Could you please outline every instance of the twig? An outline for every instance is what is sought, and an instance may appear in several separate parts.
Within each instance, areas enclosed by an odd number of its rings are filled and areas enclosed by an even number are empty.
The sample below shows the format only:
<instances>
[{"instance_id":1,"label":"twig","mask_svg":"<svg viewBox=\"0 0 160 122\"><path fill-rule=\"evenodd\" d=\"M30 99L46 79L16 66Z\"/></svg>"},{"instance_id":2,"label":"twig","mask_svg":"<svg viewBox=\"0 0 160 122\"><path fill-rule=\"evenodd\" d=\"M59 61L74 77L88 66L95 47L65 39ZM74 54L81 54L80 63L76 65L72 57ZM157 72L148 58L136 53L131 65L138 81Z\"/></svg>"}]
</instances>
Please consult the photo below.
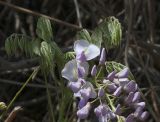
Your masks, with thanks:
<instances>
[{"instance_id":1,"label":"twig","mask_svg":"<svg viewBox=\"0 0 160 122\"><path fill-rule=\"evenodd\" d=\"M82 28L76 25L72 24L66 22L53 17L48 16L34 11L24 8L5 2L1 1L0 0L0 4L6 6L11 7L9 8L14 9L20 12L30 14L35 16L44 17L58 23L58 24L62 24L62 25L70 27L78 30L82 29Z\"/></svg>"},{"instance_id":2,"label":"twig","mask_svg":"<svg viewBox=\"0 0 160 122\"><path fill-rule=\"evenodd\" d=\"M5 121L6 122L13 122L17 114L20 110L21 110L23 109L19 106L18 106L14 108Z\"/></svg>"},{"instance_id":3,"label":"twig","mask_svg":"<svg viewBox=\"0 0 160 122\"><path fill-rule=\"evenodd\" d=\"M19 82L10 80L2 79L0 79L1 84L2 83L15 85L22 86L24 83ZM28 87L38 88L42 88L46 89L45 85L36 84L32 83L29 83L25 86ZM50 89L54 89L54 86L53 88L50 84L48 87Z\"/></svg>"},{"instance_id":4,"label":"twig","mask_svg":"<svg viewBox=\"0 0 160 122\"><path fill-rule=\"evenodd\" d=\"M80 28L82 28L82 23L81 22L79 9L77 0L74 0L74 2L76 10L78 22Z\"/></svg>"}]
</instances>

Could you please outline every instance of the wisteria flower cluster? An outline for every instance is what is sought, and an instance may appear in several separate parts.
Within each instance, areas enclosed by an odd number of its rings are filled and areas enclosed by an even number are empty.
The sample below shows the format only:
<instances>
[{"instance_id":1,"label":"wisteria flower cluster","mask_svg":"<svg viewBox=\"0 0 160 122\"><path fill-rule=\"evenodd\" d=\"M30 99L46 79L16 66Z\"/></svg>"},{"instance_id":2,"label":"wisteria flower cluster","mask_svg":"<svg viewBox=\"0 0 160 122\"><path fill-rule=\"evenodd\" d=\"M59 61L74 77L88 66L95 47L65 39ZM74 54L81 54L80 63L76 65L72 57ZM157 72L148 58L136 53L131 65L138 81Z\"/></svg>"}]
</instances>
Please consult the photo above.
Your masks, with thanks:
<instances>
[{"instance_id":1,"label":"wisteria flower cluster","mask_svg":"<svg viewBox=\"0 0 160 122\"><path fill-rule=\"evenodd\" d=\"M77 97L80 99L78 105L77 116L81 119L87 118L90 112L91 108L95 106L95 101L100 104L94 108L94 113L98 118L99 122L120 121L131 122L140 121L144 121L148 118L148 113L145 109L145 102L141 98L141 94L138 89L138 86L135 81L129 79L129 69L126 67L119 72L115 71L108 73L107 74L105 70L106 54L105 47L101 51L96 45L92 44L85 40L79 40L74 43L74 50L77 58L71 60L67 63L62 71L62 76L69 81L68 86L73 92L75 97ZM98 65L92 65L90 69L89 66L89 61L97 57L99 56L99 60ZM91 70L89 73L89 69Z\"/></svg>"}]
</instances>

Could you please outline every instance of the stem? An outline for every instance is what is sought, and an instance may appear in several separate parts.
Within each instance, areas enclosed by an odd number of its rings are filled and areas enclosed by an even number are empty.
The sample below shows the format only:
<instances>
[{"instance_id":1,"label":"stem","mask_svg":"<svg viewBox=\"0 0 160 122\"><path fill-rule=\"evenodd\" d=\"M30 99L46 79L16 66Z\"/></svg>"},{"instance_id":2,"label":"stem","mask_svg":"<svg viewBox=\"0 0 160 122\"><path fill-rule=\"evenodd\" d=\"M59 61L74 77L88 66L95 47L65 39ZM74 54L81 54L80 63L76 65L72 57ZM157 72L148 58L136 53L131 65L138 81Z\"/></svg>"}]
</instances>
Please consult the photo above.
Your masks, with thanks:
<instances>
[{"instance_id":1,"label":"stem","mask_svg":"<svg viewBox=\"0 0 160 122\"><path fill-rule=\"evenodd\" d=\"M55 122L53 110L52 102L50 92L48 86L46 75L45 76L45 82L46 88L47 96L49 107L51 118L52 122Z\"/></svg>"},{"instance_id":2,"label":"stem","mask_svg":"<svg viewBox=\"0 0 160 122\"><path fill-rule=\"evenodd\" d=\"M39 70L39 68L38 66L26 81L19 90L10 102L6 109L2 114L0 117L0 121L7 112L15 101L20 94L23 90L25 87L34 76L35 78L35 76Z\"/></svg>"}]
</instances>

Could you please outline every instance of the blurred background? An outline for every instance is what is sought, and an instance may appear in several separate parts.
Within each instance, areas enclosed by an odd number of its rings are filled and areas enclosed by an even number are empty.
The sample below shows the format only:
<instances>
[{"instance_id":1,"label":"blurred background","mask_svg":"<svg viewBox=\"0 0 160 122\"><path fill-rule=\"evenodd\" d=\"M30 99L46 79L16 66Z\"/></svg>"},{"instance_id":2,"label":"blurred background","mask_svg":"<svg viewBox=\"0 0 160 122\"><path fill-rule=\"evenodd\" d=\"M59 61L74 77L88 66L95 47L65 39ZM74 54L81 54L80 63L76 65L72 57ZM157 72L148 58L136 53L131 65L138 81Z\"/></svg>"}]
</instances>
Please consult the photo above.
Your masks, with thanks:
<instances>
[{"instance_id":1,"label":"blurred background","mask_svg":"<svg viewBox=\"0 0 160 122\"><path fill-rule=\"evenodd\" d=\"M145 99L147 103L147 108L150 112L150 116L147 122L160 122L160 13L160 0L0 0L0 101L7 104L14 96L31 73L34 67L38 65L35 59L29 59L22 56L12 57L8 57L4 49L5 41L6 38L13 33L19 33L34 37L36 36L36 30L35 30L37 21L40 16L45 16L50 19L52 23L54 39L59 46L63 49L65 49L71 46L75 40L75 35L82 27L92 31L104 18L111 16L115 16L120 22L122 26L122 31L123 37L121 46L118 48L109 50L107 57L108 60L114 60L129 66L136 79L136 80L144 94ZM23 107L23 111L18 114L14 122L47 122L48 110L46 106L47 99L46 97L45 86L40 74L34 81L30 82L18 98L13 107L18 105ZM54 85L50 81L50 88L54 91L52 95L55 96L56 93L54 89ZM55 106L58 101L55 100Z\"/></svg>"}]
</instances>

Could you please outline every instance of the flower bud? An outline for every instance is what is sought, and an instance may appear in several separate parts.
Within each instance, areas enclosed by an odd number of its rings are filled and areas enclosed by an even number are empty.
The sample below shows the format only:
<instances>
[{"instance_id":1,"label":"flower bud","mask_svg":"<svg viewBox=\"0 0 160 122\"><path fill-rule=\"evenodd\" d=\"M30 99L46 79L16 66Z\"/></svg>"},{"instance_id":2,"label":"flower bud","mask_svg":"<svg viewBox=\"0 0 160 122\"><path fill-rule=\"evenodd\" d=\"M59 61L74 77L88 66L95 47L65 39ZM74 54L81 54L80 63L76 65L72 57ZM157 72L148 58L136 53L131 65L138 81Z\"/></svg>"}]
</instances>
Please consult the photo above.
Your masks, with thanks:
<instances>
[{"instance_id":1,"label":"flower bud","mask_svg":"<svg viewBox=\"0 0 160 122\"><path fill-rule=\"evenodd\" d=\"M136 92L134 95L132 102L135 102L139 100L141 95L140 96L140 92Z\"/></svg>"},{"instance_id":2,"label":"flower bud","mask_svg":"<svg viewBox=\"0 0 160 122\"><path fill-rule=\"evenodd\" d=\"M108 80L113 81L115 77L116 72L114 71L110 73L109 73L107 77Z\"/></svg>"},{"instance_id":3,"label":"flower bud","mask_svg":"<svg viewBox=\"0 0 160 122\"><path fill-rule=\"evenodd\" d=\"M122 106L119 104L118 104L114 113L118 115L121 115L122 111L120 107Z\"/></svg>"},{"instance_id":4,"label":"flower bud","mask_svg":"<svg viewBox=\"0 0 160 122\"><path fill-rule=\"evenodd\" d=\"M92 76L95 76L97 72L97 69L95 64L92 68L91 73Z\"/></svg>"},{"instance_id":5,"label":"flower bud","mask_svg":"<svg viewBox=\"0 0 160 122\"><path fill-rule=\"evenodd\" d=\"M98 92L98 97L103 97L105 94L105 92L103 88L101 87Z\"/></svg>"},{"instance_id":6,"label":"flower bud","mask_svg":"<svg viewBox=\"0 0 160 122\"><path fill-rule=\"evenodd\" d=\"M132 114L128 115L128 116L125 121L126 122L135 122L134 117L134 116L135 115Z\"/></svg>"},{"instance_id":7,"label":"flower bud","mask_svg":"<svg viewBox=\"0 0 160 122\"><path fill-rule=\"evenodd\" d=\"M113 83L111 83L107 85L108 91L110 92L114 92L117 88L117 86Z\"/></svg>"},{"instance_id":8,"label":"flower bud","mask_svg":"<svg viewBox=\"0 0 160 122\"><path fill-rule=\"evenodd\" d=\"M79 102L78 107L80 109L84 107L87 103L87 100L83 98L81 98Z\"/></svg>"},{"instance_id":9,"label":"flower bud","mask_svg":"<svg viewBox=\"0 0 160 122\"><path fill-rule=\"evenodd\" d=\"M136 83L137 82L131 81L129 83L124 86L124 89L127 93L134 92L138 89L138 87Z\"/></svg>"},{"instance_id":10,"label":"flower bud","mask_svg":"<svg viewBox=\"0 0 160 122\"><path fill-rule=\"evenodd\" d=\"M118 78L127 78L129 73L129 69L127 67L125 68L116 74L114 75Z\"/></svg>"},{"instance_id":11,"label":"flower bud","mask_svg":"<svg viewBox=\"0 0 160 122\"><path fill-rule=\"evenodd\" d=\"M122 87L120 85L113 94L113 95L117 97L121 94L122 90Z\"/></svg>"},{"instance_id":12,"label":"flower bud","mask_svg":"<svg viewBox=\"0 0 160 122\"><path fill-rule=\"evenodd\" d=\"M145 112L142 113L140 117L140 120L143 121L144 121L148 118L149 114L146 110Z\"/></svg>"},{"instance_id":13,"label":"flower bud","mask_svg":"<svg viewBox=\"0 0 160 122\"><path fill-rule=\"evenodd\" d=\"M106 55L105 48L103 48L101 52L99 63L100 65L104 64L106 59Z\"/></svg>"},{"instance_id":14,"label":"flower bud","mask_svg":"<svg viewBox=\"0 0 160 122\"><path fill-rule=\"evenodd\" d=\"M135 110L134 115L135 117L139 119L140 119L140 117L143 111L143 108L141 107L139 107Z\"/></svg>"},{"instance_id":15,"label":"flower bud","mask_svg":"<svg viewBox=\"0 0 160 122\"><path fill-rule=\"evenodd\" d=\"M136 108L140 107L143 108L145 107L145 102L138 102L140 103L135 103L134 106Z\"/></svg>"},{"instance_id":16,"label":"flower bud","mask_svg":"<svg viewBox=\"0 0 160 122\"><path fill-rule=\"evenodd\" d=\"M134 96L134 93L132 92L130 92L126 99L125 100L125 101L128 105L131 104Z\"/></svg>"}]
</instances>

